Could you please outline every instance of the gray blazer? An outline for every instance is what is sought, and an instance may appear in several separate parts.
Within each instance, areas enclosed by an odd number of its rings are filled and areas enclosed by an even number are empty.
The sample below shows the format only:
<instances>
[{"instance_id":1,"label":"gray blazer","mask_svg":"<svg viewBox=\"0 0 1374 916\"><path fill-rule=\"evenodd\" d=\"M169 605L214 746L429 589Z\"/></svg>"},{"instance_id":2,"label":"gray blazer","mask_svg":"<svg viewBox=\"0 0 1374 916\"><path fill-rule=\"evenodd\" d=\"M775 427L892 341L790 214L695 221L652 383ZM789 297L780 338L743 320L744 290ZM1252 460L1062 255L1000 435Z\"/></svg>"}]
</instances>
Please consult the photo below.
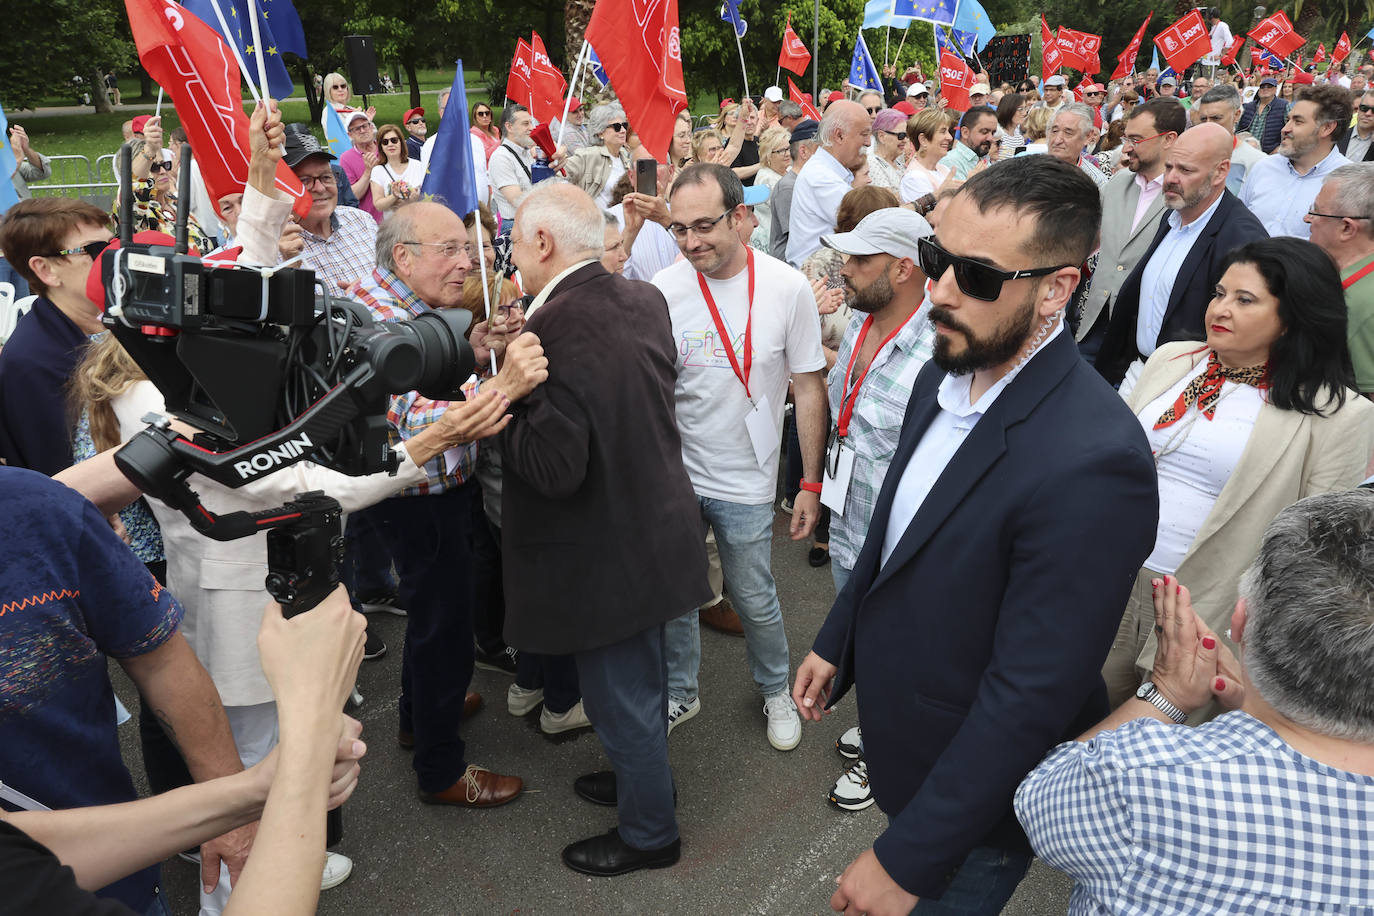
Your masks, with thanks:
<instances>
[{"instance_id":1,"label":"gray blazer","mask_svg":"<svg viewBox=\"0 0 1374 916\"><path fill-rule=\"evenodd\" d=\"M1125 282L1138 262L1149 248L1164 208L1164 201L1162 193L1152 202L1132 232L1131 224L1140 195L1134 172L1121 168L1101 189L1103 209L1098 263L1092 278L1076 334L1076 340L1081 342L1087 335L1105 308L1110 309Z\"/></svg>"}]
</instances>

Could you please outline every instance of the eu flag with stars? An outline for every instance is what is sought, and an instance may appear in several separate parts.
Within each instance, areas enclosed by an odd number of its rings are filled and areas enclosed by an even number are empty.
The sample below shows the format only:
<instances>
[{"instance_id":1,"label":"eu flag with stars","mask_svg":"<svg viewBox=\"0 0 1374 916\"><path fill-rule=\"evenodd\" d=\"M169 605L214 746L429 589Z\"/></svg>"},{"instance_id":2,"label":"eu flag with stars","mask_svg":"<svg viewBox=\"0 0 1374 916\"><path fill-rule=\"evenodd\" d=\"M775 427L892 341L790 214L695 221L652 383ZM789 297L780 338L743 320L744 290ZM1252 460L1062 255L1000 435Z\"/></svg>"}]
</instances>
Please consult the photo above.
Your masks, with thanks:
<instances>
[{"instance_id":1,"label":"eu flag with stars","mask_svg":"<svg viewBox=\"0 0 1374 916\"><path fill-rule=\"evenodd\" d=\"M959 33L973 33L976 41L976 50L981 51L996 34L996 30L979 0L959 0L956 15L952 26L956 40L967 49L968 45Z\"/></svg>"},{"instance_id":2,"label":"eu flag with stars","mask_svg":"<svg viewBox=\"0 0 1374 916\"><path fill-rule=\"evenodd\" d=\"M747 23L740 14L739 7L739 0L725 0L720 15L721 20L732 24L737 38L741 38L745 35L747 28Z\"/></svg>"},{"instance_id":3,"label":"eu flag with stars","mask_svg":"<svg viewBox=\"0 0 1374 916\"><path fill-rule=\"evenodd\" d=\"M941 26L935 25L932 26L935 38L935 42L937 49L937 60L940 52L947 52L956 56L964 56L965 53L960 44L956 44Z\"/></svg>"},{"instance_id":4,"label":"eu flag with stars","mask_svg":"<svg viewBox=\"0 0 1374 916\"><path fill-rule=\"evenodd\" d=\"M211 0L185 0L183 7L215 30L229 43L236 46L246 65L242 77L257 86L257 65L259 49L254 45L251 17L254 6L247 0L218 0L219 9L223 12L228 29L227 34L221 24ZM268 1L257 4L259 33L265 49L263 58L268 81L268 91L272 98L281 99L289 97L294 90L293 82L280 55L283 50L299 53L295 48L284 48L278 42L266 14ZM289 0L270 0L282 21L292 18L285 15L286 10L295 11ZM299 42L299 49L304 50L303 32ZM299 20L297 16L295 28L299 29Z\"/></svg>"},{"instance_id":5,"label":"eu flag with stars","mask_svg":"<svg viewBox=\"0 0 1374 916\"><path fill-rule=\"evenodd\" d=\"M874 63L861 33L857 37L851 61L851 65L847 81L856 88L875 90L881 92L882 87L878 71Z\"/></svg>"},{"instance_id":6,"label":"eu flag with stars","mask_svg":"<svg viewBox=\"0 0 1374 916\"><path fill-rule=\"evenodd\" d=\"M451 90L450 98L459 102L447 106L436 135L435 144L429 158L427 171L422 183L422 192L432 195L458 215L464 216L478 209L479 201L476 185L467 107L462 101L467 99L462 62L459 58Z\"/></svg>"},{"instance_id":7,"label":"eu flag with stars","mask_svg":"<svg viewBox=\"0 0 1374 916\"><path fill-rule=\"evenodd\" d=\"M895 16L913 18L941 25L952 25L955 19L958 0L894 0L893 11Z\"/></svg>"},{"instance_id":8,"label":"eu flag with stars","mask_svg":"<svg viewBox=\"0 0 1374 916\"><path fill-rule=\"evenodd\" d=\"M603 88L608 85L609 79L600 60L594 48L589 48L589 53L587 67L588 71L591 75Z\"/></svg>"}]
</instances>

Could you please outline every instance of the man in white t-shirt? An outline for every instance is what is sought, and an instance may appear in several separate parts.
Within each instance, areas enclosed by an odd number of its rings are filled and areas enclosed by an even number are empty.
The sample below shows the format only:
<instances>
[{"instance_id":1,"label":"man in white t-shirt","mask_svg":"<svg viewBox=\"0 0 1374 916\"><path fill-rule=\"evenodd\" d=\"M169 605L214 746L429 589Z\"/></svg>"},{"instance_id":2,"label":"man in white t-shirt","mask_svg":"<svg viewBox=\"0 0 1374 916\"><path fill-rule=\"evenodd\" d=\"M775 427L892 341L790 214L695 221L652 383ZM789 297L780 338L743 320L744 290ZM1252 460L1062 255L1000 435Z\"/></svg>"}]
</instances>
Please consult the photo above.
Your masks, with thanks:
<instances>
[{"instance_id":1,"label":"man in white t-shirt","mask_svg":"<svg viewBox=\"0 0 1374 916\"><path fill-rule=\"evenodd\" d=\"M531 134L534 123L529 111L523 105L508 105L502 112L501 125L504 136L503 142L492 154L487 164L497 208L503 221L513 221L518 207L533 186L532 175L533 158L531 150L534 144Z\"/></svg>"},{"instance_id":2,"label":"man in white t-shirt","mask_svg":"<svg viewBox=\"0 0 1374 916\"><path fill-rule=\"evenodd\" d=\"M1220 66L1221 58L1229 49L1234 39L1227 23L1222 20L1220 8L1212 7L1205 13L1209 30L1211 51L1201 59L1201 64L1215 68Z\"/></svg>"},{"instance_id":3,"label":"man in white t-shirt","mask_svg":"<svg viewBox=\"0 0 1374 916\"><path fill-rule=\"evenodd\" d=\"M768 741L778 750L792 750L800 741L800 720L788 691L790 655L770 563L773 517L784 406L790 375L803 457L803 488L794 502L791 531L793 541L809 537L820 512L819 498L825 430L824 360L816 301L804 276L791 266L745 245L738 229L749 218L741 184L730 168L702 162L688 167L677 177L670 199L671 231L686 258L656 274L653 282L667 298L678 354L676 413L683 444L684 462L698 499L703 521L714 529L725 581L744 629L751 671L764 700ZM667 624L669 730L699 712L700 624L695 610Z\"/></svg>"}]
</instances>

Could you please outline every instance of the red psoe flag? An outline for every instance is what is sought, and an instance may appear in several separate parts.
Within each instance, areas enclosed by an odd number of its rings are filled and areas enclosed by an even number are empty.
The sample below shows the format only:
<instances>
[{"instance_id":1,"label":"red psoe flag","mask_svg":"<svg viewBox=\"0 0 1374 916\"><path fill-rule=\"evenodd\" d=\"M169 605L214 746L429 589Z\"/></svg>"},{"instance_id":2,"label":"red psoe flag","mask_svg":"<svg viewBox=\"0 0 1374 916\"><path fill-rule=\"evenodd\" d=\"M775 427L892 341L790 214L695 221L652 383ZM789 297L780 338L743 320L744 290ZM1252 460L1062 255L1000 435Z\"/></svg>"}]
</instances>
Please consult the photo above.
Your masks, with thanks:
<instances>
[{"instance_id":1,"label":"red psoe flag","mask_svg":"<svg viewBox=\"0 0 1374 916\"><path fill-rule=\"evenodd\" d=\"M248 118L243 109L239 68L230 49L212 28L170 0L126 0L126 8L141 63L150 76L170 95L212 200L234 193L242 193L247 182L250 155ZM275 186L293 199L293 212L302 217L310 211L311 197L284 162L278 162Z\"/></svg>"},{"instance_id":2,"label":"red psoe flag","mask_svg":"<svg viewBox=\"0 0 1374 916\"><path fill-rule=\"evenodd\" d=\"M801 107L806 117L819 122L821 118L821 114L811 101L809 96L801 91L789 76L787 80L789 91L789 98Z\"/></svg>"},{"instance_id":3,"label":"red psoe flag","mask_svg":"<svg viewBox=\"0 0 1374 916\"><path fill-rule=\"evenodd\" d=\"M598 0L586 33L586 39L595 47L630 121L648 152L660 161L666 161L677 114L688 106L682 70L677 0Z\"/></svg>"},{"instance_id":4,"label":"red psoe flag","mask_svg":"<svg viewBox=\"0 0 1374 916\"><path fill-rule=\"evenodd\" d=\"M1340 38L1334 47L1331 56L1331 65L1333 66L1343 61L1351 53L1351 45L1347 32L1342 32Z\"/></svg>"},{"instance_id":5,"label":"red psoe flag","mask_svg":"<svg viewBox=\"0 0 1374 916\"><path fill-rule=\"evenodd\" d=\"M1282 58L1287 58L1305 43L1306 39L1296 33L1292 24L1284 12L1280 10L1262 21L1248 33L1249 37Z\"/></svg>"},{"instance_id":6,"label":"red psoe flag","mask_svg":"<svg viewBox=\"0 0 1374 916\"><path fill-rule=\"evenodd\" d=\"M1235 63L1238 54L1246 39L1246 36L1236 36L1232 44L1221 59L1220 64L1223 66L1230 66Z\"/></svg>"},{"instance_id":7,"label":"red psoe flag","mask_svg":"<svg viewBox=\"0 0 1374 916\"><path fill-rule=\"evenodd\" d=\"M1050 29L1042 13L1042 83L1051 76L1057 73L1064 64L1063 56L1058 45L1055 35Z\"/></svg>"},{"instance_id":8,"label":"red psoe flag","mask_svg":"<svg viewBox=\"0 0 1374 916\"><path fill-rule=\"evenodd\" d=\"M1324 43L1319 43L1318 49L1313 56L1313 63L1320 63L1326 61L1326 51L1324 47Z\"/></svg>"},{"instance_id":9,"label":"red psoe flag","mask_svg":"<svg viewBox=\"0 0 1374 916\"><path fill-rule=\"evenodd\" d=\"M778 66L799 76L803 75L811 59L811 55L800 38L790 25L790 13L789 13L778 62Z\"/></svg>"},{"instance_id":10,"label":"red psoe flag","mask_svg":"<svg viewBox=\"0 0 1374 916\"><path fill-rule=\"evenodd\" d=\"M949 110L966 111L970 102L969 89L973 83L974 73L962 58L943 50L940 56L940 87L941 97L947 100Z\"/></svg>"},{"instance_id":11,"label":"red psoe flag","mask_svg":"<svg viewBox=\"0 0 1374 916\"><path fill-rule=\"evenodd\" d=\"M533 59L533 49L523 38L519 37L509 73L505 96L514 102L528 105L530 102Z\"/></svg>"},{"instance_id":12,"label":"red psoe flag","mask_svg":"<svg viewBox=\"0 0 1374 916\"><path fill-rule=\"evenodd\" d=\"M1099 55L1101 44L1101 36L1094 34L1066 28L1062 26L1057 31L1057 41L1065 65L1071 66L1082 71L1087 75L1094 75L1101 70Z\"/></svg>"},{"instance_id":13,"label":"red psoe flag","mask_svg":"<svg viewBox=\"0 0 1374 916\"><path fill-rule=\"evenodd\" d=\"M530 46L532 53L531 75L530 80L531 112L535 119L546 125L561 116L567 87L566 81L561 72L552 62L547 53L542 39L537 32L533 32Z\"/></svg>"},{"instance_id":14,"label":"red psoe flag","mask_svg":"<svg viewBox=\"0 0 1374 916\"><path fill-rule=\"evenodd\" d=\"M1194 9L1154 37L1154 43L1167 60L1169 66L1177 73L1182 74L1186 68L1210 52L1211 48L1208 31L1200 13Z\"/></svg>"},{"instance_id":15,"label":"red psoe flag","mask_svg":"<svg viewBox=\"0 0 1374 916\"><path fill-rule=\"evenodd\" d=\"M1118 65L1111 75L1110 79L1114 80L1123 78L1134 71L1135 63L1147 27L1152 18L1153 12L1152 10L1137 31L1125 50L1118 57Z\"/></svg>"}]
</instances>

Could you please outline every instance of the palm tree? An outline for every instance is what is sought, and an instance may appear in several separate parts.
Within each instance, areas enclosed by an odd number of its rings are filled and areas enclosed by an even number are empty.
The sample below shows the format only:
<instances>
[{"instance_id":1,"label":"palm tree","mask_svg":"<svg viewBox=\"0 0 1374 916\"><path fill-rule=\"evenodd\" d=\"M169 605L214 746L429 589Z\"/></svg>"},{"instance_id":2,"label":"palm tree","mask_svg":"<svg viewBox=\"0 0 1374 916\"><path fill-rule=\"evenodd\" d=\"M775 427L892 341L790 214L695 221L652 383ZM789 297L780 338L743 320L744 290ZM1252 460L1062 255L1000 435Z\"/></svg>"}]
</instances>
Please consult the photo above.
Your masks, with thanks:
<instances>
[{"instance_id":1,"label":"palm tree","mask_svg":"<svg viewBox=\"0 0 1374 916\"><path fill-rule=\"evenodd\" d=\"M569 68L575 66L595 5L596 0L565 0L565 61Z\"/></svg>"}]
</instances>

